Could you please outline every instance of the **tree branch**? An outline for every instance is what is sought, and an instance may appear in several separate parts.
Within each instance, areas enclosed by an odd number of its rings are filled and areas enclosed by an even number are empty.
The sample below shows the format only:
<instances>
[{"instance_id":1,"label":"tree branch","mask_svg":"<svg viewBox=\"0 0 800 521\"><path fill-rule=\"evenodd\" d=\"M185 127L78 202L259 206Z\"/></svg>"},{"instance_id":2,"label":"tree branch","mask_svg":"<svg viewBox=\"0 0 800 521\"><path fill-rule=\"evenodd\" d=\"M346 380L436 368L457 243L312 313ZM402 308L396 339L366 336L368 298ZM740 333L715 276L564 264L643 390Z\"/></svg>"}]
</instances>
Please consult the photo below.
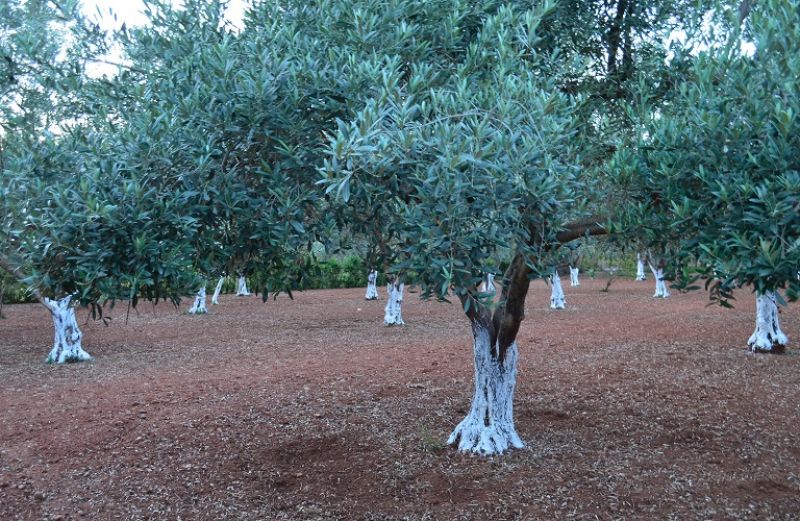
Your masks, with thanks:
<instances>
[{"instance_id":1,"label":"tree branch","mask_svg":"<svg viewBox=\"0 0 800 521\"><path fill-rule=\"evenodd\" d=\"M564 226L564 229L556 234L556 239L558 246L586 236L606 235L608 231L601 223L604 219L600 216L594 216L571 223Z\"/></svg>"}]
</instances>

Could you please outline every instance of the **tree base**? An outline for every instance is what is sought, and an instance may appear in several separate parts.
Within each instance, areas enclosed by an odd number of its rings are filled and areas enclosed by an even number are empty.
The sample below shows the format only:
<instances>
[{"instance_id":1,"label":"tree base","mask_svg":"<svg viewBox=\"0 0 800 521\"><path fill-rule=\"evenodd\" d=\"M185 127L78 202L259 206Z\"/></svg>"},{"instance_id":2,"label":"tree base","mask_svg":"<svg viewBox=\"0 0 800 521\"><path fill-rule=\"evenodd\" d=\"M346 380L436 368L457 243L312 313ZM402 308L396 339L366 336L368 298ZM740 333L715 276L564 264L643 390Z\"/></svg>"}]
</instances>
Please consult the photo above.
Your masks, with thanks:
<instances>
[{"instance_id":1,"label":"tree base","mask_svg":"<svg viewBox=\"0 0 800 521\"><path fill-rule=\"evenodd\" d=\"M485 424L484 418L479 418L474 415L470 414L454 429L447 441L448 445L455 446L460 452L487 455L502 454L511 449L519 449L524 448L524 444L514 428L513 422L505 422L499 423L495 421L489 425Z\"/></svg>"}]
</instances>

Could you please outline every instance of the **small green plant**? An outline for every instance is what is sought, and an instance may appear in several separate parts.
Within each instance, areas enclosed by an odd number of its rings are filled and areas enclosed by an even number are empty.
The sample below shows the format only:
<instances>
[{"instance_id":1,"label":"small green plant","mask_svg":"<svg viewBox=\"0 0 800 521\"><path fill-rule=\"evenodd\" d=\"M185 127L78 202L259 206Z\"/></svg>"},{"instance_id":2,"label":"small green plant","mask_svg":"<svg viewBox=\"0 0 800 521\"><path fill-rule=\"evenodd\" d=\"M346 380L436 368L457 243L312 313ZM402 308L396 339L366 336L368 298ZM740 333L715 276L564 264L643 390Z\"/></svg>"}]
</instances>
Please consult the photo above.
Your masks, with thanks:
<instances>
[{"instance_id":1,"label":"small green plant","mask_svg":"<svg viewBox=\"0 0 800 521\"><path fill-rule=\"evenodd\" d=\"M426 425L420 424L420 441L423 451L434 453L444 450L447 446L447 444L443 442L441 438L433 435Z\"/></svg>"}]
</instances>

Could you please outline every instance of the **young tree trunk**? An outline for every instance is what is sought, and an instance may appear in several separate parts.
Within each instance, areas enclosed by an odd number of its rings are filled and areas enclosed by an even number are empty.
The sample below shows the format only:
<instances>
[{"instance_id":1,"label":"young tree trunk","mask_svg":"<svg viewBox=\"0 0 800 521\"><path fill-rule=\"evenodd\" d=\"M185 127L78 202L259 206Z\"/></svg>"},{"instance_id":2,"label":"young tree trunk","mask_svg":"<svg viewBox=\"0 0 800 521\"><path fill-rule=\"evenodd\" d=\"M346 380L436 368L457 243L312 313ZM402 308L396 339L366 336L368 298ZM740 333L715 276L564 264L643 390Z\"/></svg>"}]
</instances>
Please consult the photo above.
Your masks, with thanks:
<instances>
[{"instance_id":1,"label":"young tree trunk","mask_svg":"<svg viewBox=\"0 0 800 521\"><path fill-rule=\"evenodd\" d=\"M250 296L251 294L248 289L246 282L246 278L244 274L240 274L238 280L237 292L237 296Z\"/></svg>"},{"instance_id":2,"label":"young tree trunk","mask_svg":"<svg viewBox=\"0 0 800 521\"><path fill-rule=\"evenodd\" d=\"M398 277L387 285L388 301L385 310L384 324L388 326L393 325L405 325L401 312L401 306L403 298L404 285Z\"/></svg>"},{"instance_id":3,"label":"young tree trunk","mask_svg":"<svg viewBox=\"0 0 800 521\"><path fill-rule=\"evenodd\" d=\"M193 306L189 309L188 314L205 314L208 312L206 306L206 288L204 285L198 292L195 298Z\"/></svg>"},{"instance_id":4,"label":"young tree trunk","mask_svg":"<svg viewBox=\"0 0 800 521\"><path fill-rule=\"evenodd\" d=\"M214 291L211 301L211 305L218 305L219 303L218 299L221 292L224 282L225 277L221 276L219 279Z\"/></svg>"},{"instance_id":5,"label":"young tree trunk","mask_svg":"<svg viewBox=\"0 0 800 521\"><path fill-rule=\"evenodd\" d=\"M782 331L780 327L778 308L774 292L768 291L763 294L757 294L756 327L754 332L748 340L748 345L752 352L783 353L788 342L788 338Z\"/></svg>"},{"instance_id":6,"label":"young tree trunk","mask_svg":"<svg viewBox=\"0 0 800 521\"><path fill-rule=\"evenodd\" d=\"M47 358L47 363L61 364L71 362L89 361L92 357L81 347L82 334L76 321L75 309L71 304L71 295L58 300L42 299L45 305L53 316L55 332L53 347Z\"/></svg>"},{"instance_id":7,"label":"young tree trunk","mask_svg":"<svg viewBox=\"0 0 800 521\"><path fill-rule=\"evenodd\" d=\"M511 448L523 448L524 444L516 432L513 417L513 401L516 377L517 346L515 341L508 347L502 360L498 360L498 350L492 344L491 335L488 326L473 320L472 327L474 342L474 394L470 411L452 432L448 440L448 445L456 445L459 451L486 455L502 453Z\"/></svg>"},{"instance_id":8,"label":"young tree trunk","mask_svg":"<svg viewBox=\"0 0 800 521\"><path fill-rule=\"evenodd\" d=\"M576 287L580 286L579 275L579 269L580 268L571 266L569 267L570 273L570 283L572 287Z\"/></svg>"},{"instance_id":9,"label":"young tree trunk","mask_svg":"<svg viewBox=\"0 0 800 521\"><path fill-rule=\"evenodd\" d=\"M656 287L655 292L653 296L655 298L668 298L670 295L666 284L663 278L663 270L661 267L657 267L650 263L650 268L656 281Z\"/></svg>"},{"instance_id":10,"label":"young tree trunk","mask_svg":"<svg viewBox=\"0 0 800 521\"><path fill-rule=\"evenodd\" d=\"M368 277L368 284L366 289L365 300L377 300L379 296L378 294L376 282L377 282L377 275L378 275L376 270L370 270Z\"/></svg>"},{"instance_id":11,"label":"young tree trunk","mask_svg":"<svg viewBox=\"0 0 800 521\"><path fill-rule=\"evenodd\" d=\"M563 290L561 284L560 278L557 271L555 271L550 275L551 289L550 309L565 309L566 305Z\"/></svg>"},{"instance_id":12,"label":"young tree trunk","mask_svg":"<svg viewBox=\"0 0 800 521\"><path fill-rule=\"evenodd\" d=\"M640 253L637 253L637 269L635 281L642 281L646 280L646 275L643 260Z\"/></svg>"}]
</instances>

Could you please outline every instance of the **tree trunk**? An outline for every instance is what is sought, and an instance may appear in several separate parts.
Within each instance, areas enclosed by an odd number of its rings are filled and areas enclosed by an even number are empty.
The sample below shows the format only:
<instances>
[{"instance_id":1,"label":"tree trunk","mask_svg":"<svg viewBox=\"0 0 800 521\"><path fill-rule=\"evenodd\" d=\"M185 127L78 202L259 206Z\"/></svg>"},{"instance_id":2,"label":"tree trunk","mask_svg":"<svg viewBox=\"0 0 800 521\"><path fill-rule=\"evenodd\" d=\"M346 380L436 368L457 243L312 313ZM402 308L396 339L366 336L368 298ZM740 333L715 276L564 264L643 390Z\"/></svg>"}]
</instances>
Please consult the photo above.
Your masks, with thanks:
<instances>
[{"instance_id":1,"label":"tree trunk","mask_svg":"<svg viewBox=\"0 0 800 521\"><path fill-rule=\"evenodd\" d=\"M377 270L370 270L368 277L368 283L365 296L365 300L377 300L379 296L377 290L377 284L376 286L377 278Z\"/></svg>"},{"instance_id":2,"label":"tree trunk","mask_svg":"<svg viewBox=\"0 0 800 521\"><path fill-rule=\"evenodd\" d=\"M780 327L778 308L774 292L768 291L763 294L757 294L756 329L749 339L747 344L752 352L783 353L788 342L788 338L782 331Z\"/></svg>"},{"instance_id":3,"label":"tree trunk","mask_svg":"<svg viewBox=\"0 0 800 521\"><path fill-rule=\"evenodd\" d=\"M474 342L474 372L475 388L472 404L469 412L453 431L448 440L448 444L457 446L458 450L486 455L502 453L511 448L523 448L524 444L515 430L513 416L513 403L516 375L516 367L518 355L515 341L506 350L503 359L498 361L498 348L492 345L491 335L488 327L473 319L472 326Z\"/></svg>"},{"instance_id":4,"label":"tree trunk","mask_svg":"<svg viewBox=\"0 0 800 521\"><path fill-rule=\"evenodd\" d=\"M572 287L576 287L580 286L579 277L579 269L580 268L571 266L569 267L570 273L570 283Z\"/></svg>"},{"instance_id":5,"label":"tree trunk","mask_svg":"<svg viewBox=\"0 0 800 521\"><path fill-rule=\"evenodd\" d=\"M635 281L642 281L646 280L646 276L644 264L643 260L640 253L637 253L637 268Z\"/></svg>"},{"instance_id":6,"label":"tree trunk","mask_svg":"<svg viewBox=\"0 0 800 521\"><path fill-rule=\"evenodd\" d=\"M47 358L47 363L61 364L71 362L89 361L92 357L81 347L82 334L76 321L75 309L71 304L71 296L58 300L44 299L44 303L53 316L55 332L53 347Z\"/></svg>"},{"instance_id":7,"label":"tree trunk","mask_svg":"<svg viewBox=\"0 0 800 521\"><path fill-rule=\"evenodd\" d=\"M566 306L565 299L559 276L557 271L555 271L550 275L551 289L550 309L565 309Z\"/></svg>"},{"instance_id":8,"label":"tree trunk","mask_svg":"<svg viewBox=\"0 0 800 521\"><path fill-rule=\"evenodd\" d=\"M663 269L660 267L656 267L652 264L650 264L650 268L656 281L656 287L655 292L653 296L655 298L668 298L670 295L666 284L663 278Z\"/></svg>"},{"instance_id":9,"label":"tree trunk","mask_svg":"<svg viewBox=\"0 0 800 521\"><path fill-rule=\"evenodd\" d=\"M244 274L240 274L238 278L237 296L250 296L251 294L248 289L246 282L246 278Z\"/></svg>"},{"instance_id":10,"label":"tree trunk","mask_svg":"<svg viewBox=\"0 0 800 521\"><path fill-rule=\"evenodd\" d=\"M211 304L214 305L218 305L219 303L218 299L221 292L221 290L223 286L225 277L221 276L216 286L211 300Z\"/></svg>"},{"instance_id":11,"label":"tree trunk","mask_svg":"<svg viewBox=\"0 0 800 521\"><path fill-rule=\"evenodd\" d=\"M494 278L494 274L490 273L486 273L485 279L481 284L479 290L483 293L488 294L492 294L496 293L496 287L493 282Z\"/></svg>"},{"instance_id":12,"label":"tree trunk","mask_svg":"<svg viewBox=\"0 0 800 521\"><path fill-rule=\"evenodd\" d=\"M195 298L193 306L189 309L188 314L205 314L208 312L206 306L206 288L204 285L198 292Z\"/></svg>"},{"instance_id":13,"label":"tree trunk","mask_svg":"<svg viewBox=\"0 0 800 521\"><path fill-rule=\"evenodd\" d=\"M385 310L384 324L388 326L393 325L405 325L401 312L401 306L403 298L404 285L399 278L391 282L387 285L388 301Z\"/></svg>"}]
</instances>

